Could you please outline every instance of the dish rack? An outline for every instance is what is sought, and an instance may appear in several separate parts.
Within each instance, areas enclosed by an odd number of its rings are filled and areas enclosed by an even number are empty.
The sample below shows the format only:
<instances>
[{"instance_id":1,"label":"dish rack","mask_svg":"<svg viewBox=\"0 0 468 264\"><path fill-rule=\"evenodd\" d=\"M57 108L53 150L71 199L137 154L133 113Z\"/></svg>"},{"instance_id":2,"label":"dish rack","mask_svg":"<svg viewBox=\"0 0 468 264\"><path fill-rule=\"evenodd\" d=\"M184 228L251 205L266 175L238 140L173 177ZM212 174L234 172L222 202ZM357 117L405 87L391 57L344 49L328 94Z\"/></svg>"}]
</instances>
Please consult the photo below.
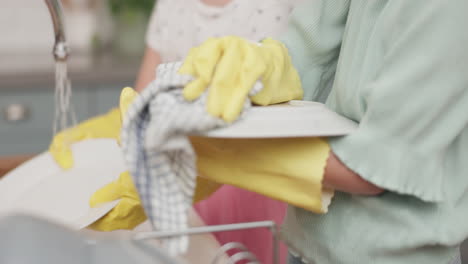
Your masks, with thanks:
<instances>
[{"instance_id":1,"label":"dish rack","mask_svg":"<svg viewBox=\"0 0 468 264\"><path fill-rule=\"evenodd\" d=\"M277 225L272 221L260 221L256 222L252 222L232 224L218 225L195 227L177 231L164 231L142 232L135 234L133 238L135 240L148 240L155 239L162 240L179 236L189 236L210 233L253 229L264 228L270 231L273 238L273 249L272 256L273 264L279 264L279 239ZM260 264L255 255L250 252L242 243L236 242L230 242L221 246L211 262L206 264L218 264L222 256L226 255L230 252L236 252L229 257L228 264L233 264L240 263L240 261L247 261L248 264Z\"/></svg>"}]
</instances>

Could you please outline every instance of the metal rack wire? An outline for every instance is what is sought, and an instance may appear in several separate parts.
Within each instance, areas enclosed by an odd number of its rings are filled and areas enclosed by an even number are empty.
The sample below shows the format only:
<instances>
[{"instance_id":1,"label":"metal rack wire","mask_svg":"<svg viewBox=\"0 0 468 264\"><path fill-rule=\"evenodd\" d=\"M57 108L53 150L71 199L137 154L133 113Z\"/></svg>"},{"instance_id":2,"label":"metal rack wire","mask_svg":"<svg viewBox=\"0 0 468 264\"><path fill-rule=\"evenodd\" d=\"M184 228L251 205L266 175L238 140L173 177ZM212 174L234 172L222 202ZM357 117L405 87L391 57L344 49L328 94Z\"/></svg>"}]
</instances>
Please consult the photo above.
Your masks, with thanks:
<instances>
[{"instance_id":1,"label":"metal rack wire","mask_svg":"<svg viewBox=\"0 0 468 264\"><path fill-rule=\"evenodd\" d=\"M273 250L272 254L273 264L279 264L279 240L277 227L274 221L260 221L258 222L251 222L234 224L218 225L198 227L189 228L184 230L170 231L142 232L135 234L133 238L134 240L167 239L173 237L189 235L187 236L209 233L215 233L220 232L242 230L262 228L266 228L271 232L273 239ZM223 245L215 255L211 263L209 264L217 264L222 256L232 250L237 250L238 252L233 254L229 259L229 264L234 264L244 260L251 264L260 264L255 255L248 251L248 250L243 244L236 242L231 242Z\"/></svg>"}]
</instances>

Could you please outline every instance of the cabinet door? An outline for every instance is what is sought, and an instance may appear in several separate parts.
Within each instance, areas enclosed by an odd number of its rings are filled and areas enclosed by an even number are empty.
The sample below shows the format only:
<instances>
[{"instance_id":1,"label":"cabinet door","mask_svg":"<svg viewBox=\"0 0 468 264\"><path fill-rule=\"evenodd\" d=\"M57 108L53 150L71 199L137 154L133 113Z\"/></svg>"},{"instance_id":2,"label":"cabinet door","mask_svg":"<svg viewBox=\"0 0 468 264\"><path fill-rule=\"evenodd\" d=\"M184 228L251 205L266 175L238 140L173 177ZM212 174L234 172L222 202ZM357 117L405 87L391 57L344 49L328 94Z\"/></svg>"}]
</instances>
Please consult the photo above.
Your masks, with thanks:
<instances>
[{"instance_id":1,"label":"cabinet door","mask_svg":"<svg viewBox=\"0 0 468 264\"><path fill-rule=\"evenodd\" d=\"M32 153L37 153L46 150L53 135L52 128L55 108L54 103L54 93L53 89L47 88L36 88L2 89L0 99L0 155L10 155ZM89 90L77 87L74 87L72 101L78 121L88 118L92 114L89 110Z\"/></svg>"},{"instance_id":2,"label":"cabinet door","mask_svg":"<svg viewBox=\"0 0 468 264\"><path fill-rule=\"evenodd\" d=\"M96 115L105 113L113 108L118 107L119 103L120 94L122 89L129 86L129 83L118 83L114 84L102 85L97 89L93 91L97 94L92 101L95 106L94 110Z\"/></svg>"}]
</instances>

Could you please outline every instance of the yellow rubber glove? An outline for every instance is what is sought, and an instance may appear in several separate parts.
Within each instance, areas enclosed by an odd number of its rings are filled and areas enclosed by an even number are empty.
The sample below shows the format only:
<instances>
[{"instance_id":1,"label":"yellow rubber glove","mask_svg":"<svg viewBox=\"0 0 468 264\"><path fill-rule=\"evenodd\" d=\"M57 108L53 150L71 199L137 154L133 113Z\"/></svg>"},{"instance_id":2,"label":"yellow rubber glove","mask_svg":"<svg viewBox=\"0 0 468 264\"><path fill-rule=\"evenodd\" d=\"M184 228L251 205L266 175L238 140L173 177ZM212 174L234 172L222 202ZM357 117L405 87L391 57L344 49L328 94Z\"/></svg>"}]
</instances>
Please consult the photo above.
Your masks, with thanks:
<instances>
[{"instance_id":1,"label":"yellow rubber glove","mask_svg":"<svg viewBox=\"0 0 468 264\"><path fill-rule=\"evenodd\" d=\"M330 149L326 141L319 138L258 139L223 139L192 137L191 141L197 155L197 164L199 175L194 200L195 202L207 197L216 190L220 184L229 184L265 195L314 212L321 213L326 212L332 193L329 189L324 191L321 183ZM110 231L118 229L132 229L143 222L146 218L136 191L129 174L124 172L118 180L104 187L93 195L90 203L92 207L121 198L118 205L105 216L90 226L93 230Z\"/></svg>"},{"instance_id":2,"label":"yellow rubber glove","mask_svg":"<svg viewBox=\"0 0 468 264\"><path fill-rule=\"evenodd\" d=\"M102 231L109 231L121 229L133 229L147 219L136 189L128 172L123 172L117 180L105 186L94 193L90 200L90 206L94 208L99 206L104 203L120 199L119 203L108 213L103 217L89 226L92 229Z\"/></svg>"},{"instance_id":3,"label":"yellow rubber glove","mask_svg":"<svg viewBox=\"0 0 468 264\"><path fill-rule=\"evenodd\" d=\"M90 229L101 231L110 231L122 229L133 229L147 219L136 189L133 183L131 176L128 171L121 174L117 180L103 187L93 194L90 200L90 207L97 207L104 203L110 202L115 200L120 199L119 203L107 214L89 226ZM119 122L120 120L119 133L120 131L120 127L131 103L138 95L132 88L125 88L121 91L119 106Z\"/></svg>"},{"instance_id":4,"label":"yellow rubber glove","mask_svg":"<svg viewBox=\"0 0 468 264\"><path fill-rule=\"evenodd\" d=\"M221 139L197 137L191 137L191 141L197 155L197 166L199 174L194 202L205 198L217 189L219 184L229 184L265 195L314 212L321 213L326 212L332 195L332 191L323 189L321 184L330 149L326 141L319 138L256 139ZM118 229L132 229L144 221L146 217L129 173L123 173L118 180L104 187L93 195L90 202L92 207L121 198L118 205L105 216L90 226L93 230L110 231Z\"/></svg>"},{"instance_id":5,"label":"yellow rubber glove","mask_svg":"<svg viewBox=\"0 0 468 264\"><path fill-rule=\"evenodd\" d=\"M120 96L119 105L121 121L123 124L123 119L124 119L128 110L128 109L133 101L138 95L138 93L133 89L129 87L127 87L123 89Z\"/></svg>"},{"instance_id":6,"label":"yellow rubber glove","mask_svg":"<svg viewBox=\"0 0 468 264\"><path fill-rule=\"evenodd\" d=\"M317 213L325 213L334 192L323 188L322 183L324 171L330 150L328 143L320 138L242 139L223 139L196 137L192 137L191 142L197 154L197 166L200 176L219 183L228 184L259 193Z\"/></svg>"},{"instance_id":7,"label":"yellow rubber glove","mask_svg":"<svg viewBox=\"0 0 468 264\"><path fill-rule=\"evenodd\" d=\"M324 189L321 183L330 149L326 141L319 138L256 139L223 139L192 137L191 141L197 155L197 166L199 174L194 202L205 198L217 189L220 184L228 184L259 193L317 213L326 213L333 191ZM118 205L106 215L89 227L95 230L106 231L121 229L132 229L147 219L130 176L127 172L122 174L118 180L104 187L95 193L91 199L90 205L94 207L117 199L121 199Z\"/></svg>"},{"instance_id":8,"label":"yellow rubber glove","mask_svg":"<svg viewBox=\"0 0 468 264\"><path fill-rule=\"evenodd\" d=\"M49 147L49 152L62 169L69 169L73 167L73 155L70 147L72 144L83 140L95 138L107 138L118 139L121 127L120 116L120 112L118 108L114 108L106 114L90 119L76 126L61 132L55 135Z\"/></svg>"},{"instance_id":9,"label":"yellow rubber glove","mask_svg":"<svg viewBox=\"0 0 468 264\"><path fill-rule=\"evenodd\" d=\"M147 218L129 172L125 172L120 175L119 179L105 186L94 193L90 200L90 206L93 208L105 203L120 199L119 203L111 211L88 227L88 228L99 231L110 231L122 229L128 230L132 230L147 219ZM197 185L194 197L194 203L206 198L218 189L221 185L212 181L198 177L197 178Z\"/></svg>"},{"instance_id":10,"label":"yellow rubber glove","mask_svg":"<svg viewBox=\"0 0 468 264\"><path fill-rule=\"evenodd\" d=\"M197 98L210 86L207 104L207 112L229 122L234 121L240 113L246 98L257 80L261 80L264 88L255 95L250 97L253 103L261 105L268 105L296 99L302 99L303 92L299 75L293 66L286 47L281 43L272 39L266 39L259 43L253 43L239 37L229 36L220 38L211 38L200 46L192 49L180 69L180 73L192 75L195 79L184 88L184 97L188 100L193 100Z\"/></svg>"},{"instance_id":11,"label":"yellow rubber glove","mask_svg":"<svg viewBox=\"0 0 468 264\"><path fill-rule=\"evenodd\" d=\"M53 139L51 145L50 143L49 151L58 164L64 169L70 169L73 165L73 157L70 146L74 143L87 139L100 138L110 138L119 141L121 128L121 110L125 113L130 103L137 94L132 88L127 87L122 90L120 98L120 108L114 108L106 114L90 119L72 128L63 131L57 134ZM124 109L122 109L122 105L124 105Z\"/></svg>"}]
</instances>

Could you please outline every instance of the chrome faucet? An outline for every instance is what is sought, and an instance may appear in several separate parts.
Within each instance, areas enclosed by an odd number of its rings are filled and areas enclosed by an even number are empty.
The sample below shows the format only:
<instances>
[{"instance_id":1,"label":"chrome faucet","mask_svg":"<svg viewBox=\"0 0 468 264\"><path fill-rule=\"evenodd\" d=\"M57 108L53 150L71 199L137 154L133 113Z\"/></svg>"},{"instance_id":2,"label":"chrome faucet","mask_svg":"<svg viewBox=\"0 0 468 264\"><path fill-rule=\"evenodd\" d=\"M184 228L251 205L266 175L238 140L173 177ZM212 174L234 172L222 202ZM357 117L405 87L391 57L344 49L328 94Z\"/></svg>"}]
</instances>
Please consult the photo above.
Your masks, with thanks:
<instances>
[{"instance_id":1,"label":"chrome faucet","mask_svg":"<svg viewBox=\"0 0 468 264\"><path fill-rule=\"evenodd\" d=\"M62 7L60 0L44 0L49 10L52 20L54 29L55 41L53 49L53 55L56 61L55 80L55 114L53 128L54 135L58 132L63 130L69 127L68 118L71 117L72 121L72 125L76 124L76 118L71 101L71 84L68 78L67 63L67 59L69 55L69 48L66 41Z\"/></svg>"},{"instance_id":2,"label":"chrome faucet","mask_svg":"<svg viewBox=\"0 0 468 264\"><path fill-rule=\"evenodd\" d=\"M55 36L55 42L53 50L53 54L56 61L64 61L68 58L69 52L69 48L66 41L62 7L60 0L44 0L48 8L51 15L54 28Z\"/></svg>"}]
</instances>

